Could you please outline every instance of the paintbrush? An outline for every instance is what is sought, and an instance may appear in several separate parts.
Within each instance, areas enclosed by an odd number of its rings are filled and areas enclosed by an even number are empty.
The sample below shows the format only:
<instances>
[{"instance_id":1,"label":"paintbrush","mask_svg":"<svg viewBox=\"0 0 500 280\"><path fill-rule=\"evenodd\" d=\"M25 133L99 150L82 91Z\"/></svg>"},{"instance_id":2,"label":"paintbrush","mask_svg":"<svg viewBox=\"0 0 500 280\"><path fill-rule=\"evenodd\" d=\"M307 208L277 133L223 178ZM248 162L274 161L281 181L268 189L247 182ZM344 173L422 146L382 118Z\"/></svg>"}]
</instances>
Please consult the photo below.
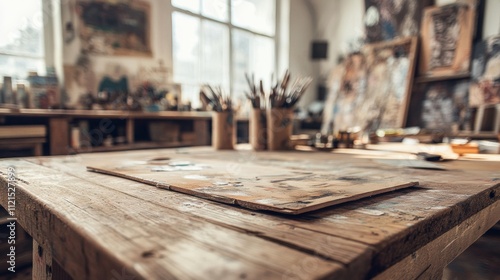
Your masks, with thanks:
<instances>
[{"instance_id":1,"label":"paintbrush","mask_svg":"<svg viewBox=\"0 0 500 280\"><path fill-rule=\"evenodd\" d=\"M224 96L222 88L219 86L214 89L213 87L208 84L204 87L209 89L210 95L206 94L204 90L202 89L201 88L200 94L202 101L202 102L206 102L212 105L212 109L217 112L232 111L233 109L231 96Z\"/></svg>"},{"instance_id":2,"label":"paintbrush","mask_svg":"<svg viewBox=\"0 0 500 280\"><path fill-rule=\"evenodd\" d=\"M288 88L290 81L291 73L287 70L284 75L281 81L277 81L275 85L271 87L271 92L269 98L269 104L271 108L293 108L297 103L303 95L305 91L312 81L312 78L309 77L305 78L296 78L292 84L289 91Z\"/></svg>"}]
</instances>

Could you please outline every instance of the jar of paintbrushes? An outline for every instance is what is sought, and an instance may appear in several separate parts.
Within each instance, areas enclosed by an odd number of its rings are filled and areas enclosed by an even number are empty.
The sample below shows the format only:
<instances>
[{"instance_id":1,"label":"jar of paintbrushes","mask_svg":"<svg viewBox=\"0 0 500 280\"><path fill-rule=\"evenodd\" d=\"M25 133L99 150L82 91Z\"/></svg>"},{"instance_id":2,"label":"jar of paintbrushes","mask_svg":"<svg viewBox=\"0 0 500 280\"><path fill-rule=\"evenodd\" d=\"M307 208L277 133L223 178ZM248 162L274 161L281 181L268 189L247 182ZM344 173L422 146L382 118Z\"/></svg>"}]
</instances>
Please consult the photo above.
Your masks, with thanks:
<instances>
[{"instance_id":1,"label":"jar of paintbrushes","mask_svg":"<svg viewBox=\"0 0 500 280\"><path fill-rule=\"evenodd\" d=\"M208 104L213 111L212 122L212 145L215 150L223 150L234 149L236 142L236 125L235 114L233 110L232 101L230 96L224 96L221 88L219 87L214 88L207 84L200 92L200 97L203 103Z\"/></svg>"},{"instance_id":2,"label":"jar of paintbrushes","mask_svg":"<svg viewBox=\"0 0 500 280\"><path fill-rule=\"evenodd\" d=\"M250 138L252 142L252 133L261 135L264 134L267 142L267 149L272 150L286 150L291 148L290 141L293 130L293 109L302 96L312 80L311 78L297 78L291 86L289 91L290 74L287 70L282 80L274 82L274 77L271 78L272 86L268 95L266 94L261 79L258 93L254 81L254 77L250 78L247 74L246 78L250 88L250 93L246 93L253 106L253 112L250 119ZM261 147L263 143L256 142L252 145L256 150ZM265 124L262 124L262 111L266 111L266 119ZM254 120L254 127L252 127L252 117ZM266 129L266 133L262 133L262 129Z\"/></svg>"},{"instance_id":3,"label":"jar of paintbrushes","mask_svg":"<svg viewBox=\"0 0 500 280\"><path fill-rule=\"evenodd\" d=\"M267 131L265 102L266 98L265 92L263 86L263 82L264 81L260 80L258 91L255 84L255 80L254 75L250 78L248 74L245 74L245 77L248 83L250 91L245 93L248 99L250 100L252 107L249 118L249 141L252 148L257 151L266 150L267 146Z\"/></svg>"}]
</instances>

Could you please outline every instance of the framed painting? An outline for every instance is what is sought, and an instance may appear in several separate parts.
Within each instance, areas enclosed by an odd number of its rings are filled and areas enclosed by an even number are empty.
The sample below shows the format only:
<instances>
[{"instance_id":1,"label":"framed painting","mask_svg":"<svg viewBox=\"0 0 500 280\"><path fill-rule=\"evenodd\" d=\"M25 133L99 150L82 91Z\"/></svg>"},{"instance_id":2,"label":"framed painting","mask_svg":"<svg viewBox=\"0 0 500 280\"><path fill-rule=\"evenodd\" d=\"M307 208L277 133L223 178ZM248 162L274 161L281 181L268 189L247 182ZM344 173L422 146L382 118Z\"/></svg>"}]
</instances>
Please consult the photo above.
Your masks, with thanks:
<instances>
[{"instance_id":1,"label":"framed painting","mask_svg":"<svg viewBox=\"0 0 500 280\"><path fill-rule=\"evenodd\" d=\"M433 0L421 0L417 1L413 0L365 0L365 15L364 19L366 38L366 43L371 43L392 40L396 38L402 38L412 36L417 36L419 33L422 15L425 7L433 4Z\"/></svg>"},{"instance_id":2,"label":"framed painting","mask_svg":"<svg viewBox=\"0 0 500 280\"><path fill-rule=\"evenodd\" d=\"M450 80L430 83L424 86L423 97L421 101L420 121L419 126L433 131L450 132L461 130L469 130L470 112L468 104L469 79L461 79L459 80Z\"/></svg>"},{"instance_id":3,"label":"framed painting","mask_svg":"<svg viewBox=\"0 0 500 280\"><path fill-rule=\"evenodd\" d=\"M334 126L334 133L340 130L357 129L369 132L373 132L380 128L399 128L405 125L414 72L417 43L417 37L409 37L388 42L366 45L362 52L349 55L344 61L342 66L335 74L335 78L325 106L323 130L327 131L330 126Z\"/></svg>"},{"instance_id":4,"label":"framed painting","mask_svg":"<svg viewBox=\"0 0 500 280\"><path fill-rule=\"evenodd\" d=\"M500 35L490 37L476 44L474 50L472 65L472 79L470 87L469 104L472 107L479 107L485 105L500 103Z\"/></svg>"},{"instance_id":5,"label":"framed painting","mask_svg":"<svg viewBox=\"0 0 500 280\"><path fill-rule=\"evenodd\" d=\"M366 131L374 131L381 128L400 128L404 126L408 109L410 95L413 81L417 46L417 37L410 37L382 43L366 45L363 51L366 62L366 88L359 97L361 101L356 111L357 114L356 119L361 128Z\"/></svg>"},{"instance_id":6,"label":"framed painting","mask_svg":"<svg viewBox=\"0 0 500 280\"><path fill-rule=\"evenodd\" d=\"M474 34L475 20L475 5L468 3L454 3L445 6L425 8L421 31L421 35L422 39L419 72L421 76L432 77L442 77L458 75L469 73L472 44L472 39Z\"/></svg>"},{"instance_id":7,"label":"framed painting","mask_svg":"<svg viewBox=\"0 0 500 280\"><path fill-rule=\"evenodd\" d=\"M79 29L79 34L82 46L82 51L86 53L109 55L144 56L151 56L150 23L150 5L149 3L136 0L125 3L113 1L95 1L77 0L76 11L80 22Z\"/></svg>"}]
</instances>

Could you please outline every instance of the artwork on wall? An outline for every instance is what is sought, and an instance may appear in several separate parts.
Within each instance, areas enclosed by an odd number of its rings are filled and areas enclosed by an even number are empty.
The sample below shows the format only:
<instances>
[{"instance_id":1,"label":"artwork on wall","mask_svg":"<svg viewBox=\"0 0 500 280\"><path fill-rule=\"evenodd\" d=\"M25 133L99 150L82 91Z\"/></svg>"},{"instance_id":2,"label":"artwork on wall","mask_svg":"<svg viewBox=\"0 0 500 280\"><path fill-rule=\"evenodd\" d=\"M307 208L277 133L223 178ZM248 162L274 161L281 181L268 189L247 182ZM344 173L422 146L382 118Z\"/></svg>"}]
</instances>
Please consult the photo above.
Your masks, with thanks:
<instances>
[{"instance_id":1,"label":"artwork on wall","mask_svg":"<svg viewBox=\"0 0 500 280\"><path fill-rule=\"evenodd\" d=\"M470 117L470 113L468 109L468 98L469 82L466 78L465 80L453 80L430 83L425 87L425 91L420 117L420 126L428 129L449 132L453 129L469 129L467 126Z\"/></svg>"},{"instance_id":2,"label":"artwork on wall","mask_svg":"<svg viewBox=\"0 0 500 280\"><path fill-rule=\"evenodd\" d=\"M420 20L422 16L424 8L433 2L429 0L425 1L403 0L365 0L365 9L366 9L364 21L366 34L366 42L371 43L418 35L420 27Z\"/></svg>"},{"instance_id":3,"label":"artwork on wall","mask_svg":"<svg viewBox=\"0 0 500 280\"><path fill-rule=\"evenodd\" d=\"M324 112L333 112L333 116L326 121L333 119L334 132L356 127L367 132L372 132L380 128L399 128L404 126L405 122L414 71L417 42L416 36L392 41L367 45L361 53L352 54L343 62L344 70L338 91L331 90L329 98L334 98L336 102L327 102Z\"/></svg>"},{"instance_id":4,"label":"artwork on wall","mask_svg":"<svg viewBox=\"0 0 500 280\"><path fill-rule=\"evenodd\" d=\"M428 8L425 9L421 32L422 38L421 56L419 73L424 76L435 77L451 76L469 73L472 40L474 31L475 7L473 4L461 3L455 3L444 6Z\"/></svg>"},{"instance_id":5,"label":"artwork on wall","mask_svg":"<svg viewBox=\"0 0 500 280\"><path fill-rule=\"evenodd\" d=\"M112 1L90 1L78 0L76 8L77 13L80 23L79 34L81 41L82 52L87 53L114 55L141 55L151 56L150 29L150 7L149 3L137 1L132 1L128 4Z\"/></svg>"},{"instance_id":6,"label":"artwork on wall","mask_svg":"<svg viewBox=\"0 0 500 280\"><path fill-rule=\"evenodd\" d=\"M486 39L476 44L474 50L472 66L472 79L470 89L469 105L472 107L477 107L483 105L500 103L500 34Z\"/></svg>"}]
</instances>

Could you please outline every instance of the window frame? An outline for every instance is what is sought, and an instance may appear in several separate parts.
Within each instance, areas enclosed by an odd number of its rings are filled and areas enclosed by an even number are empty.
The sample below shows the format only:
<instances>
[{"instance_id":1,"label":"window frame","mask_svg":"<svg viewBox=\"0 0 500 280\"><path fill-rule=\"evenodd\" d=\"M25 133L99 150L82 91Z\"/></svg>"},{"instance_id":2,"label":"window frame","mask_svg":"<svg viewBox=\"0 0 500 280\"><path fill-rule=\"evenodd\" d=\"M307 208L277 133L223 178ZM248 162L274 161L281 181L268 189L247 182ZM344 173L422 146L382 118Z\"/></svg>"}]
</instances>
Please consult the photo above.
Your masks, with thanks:
<instances>
[{"instance_id":1,"label":"window frame","mask_svg":"<svg viewBox=\"0 0 500 280\"><path fill-rule=\"evenodd\" d=\"M60 7L61 3L60 0L39 0L41 1L43 21L43 44L44 50L42 55L34 55L27 53L20 53L5 51L0 51L0 55L8 57L35 59L42 59L45 66L45 70L50 67L55 68L57 75L62 79L62 39L55 35L59 29L62 33L61 24L58 20L60 17ZM26 74L25 78L27 78L29 73ZM42 74L46 75L46 73L37 73Z\"/></svg>"},{"instance_id":2,"label":"window frame","mask_svg":"<svg viewBox=\"0 0 500 280\"><path fill-rule=\"evenodd\" d=\"M233 58L233 30L238 30L250 33L255 36L262 36L273 40L274 44L274 67L273 72L278 73L278 64L279 60L278 49L279 48L278 44L280 36L280 0L275 0L275 18L274 35L269 35L261 33L245 28L240 27L232 24L232 17L231 0L226 0L228 10L227 13L227 21L222 21L202 15L200 4L200 12L196 13L191 11L176 7L169 0L171 7L171 13L170 15L172 19L174 12L180 13L197 18L201 24L203 20L205 20L224 25L229 28L229 36L228 40L229 44L228 48L229 52L229 57L228 61L229 65L229 89L231 96L233 96L234 87ZM172 59L174 56L174 49L172 45L171 51ZM200 32L200 44L203 44L203 39ZM173 28L173 20L171 19L171 23ZM173 33L171 40L173 45ZM201 5L201 0L199 0ZM174 73L175 69L173 69Z\"/></svg>"}]
</instances>

